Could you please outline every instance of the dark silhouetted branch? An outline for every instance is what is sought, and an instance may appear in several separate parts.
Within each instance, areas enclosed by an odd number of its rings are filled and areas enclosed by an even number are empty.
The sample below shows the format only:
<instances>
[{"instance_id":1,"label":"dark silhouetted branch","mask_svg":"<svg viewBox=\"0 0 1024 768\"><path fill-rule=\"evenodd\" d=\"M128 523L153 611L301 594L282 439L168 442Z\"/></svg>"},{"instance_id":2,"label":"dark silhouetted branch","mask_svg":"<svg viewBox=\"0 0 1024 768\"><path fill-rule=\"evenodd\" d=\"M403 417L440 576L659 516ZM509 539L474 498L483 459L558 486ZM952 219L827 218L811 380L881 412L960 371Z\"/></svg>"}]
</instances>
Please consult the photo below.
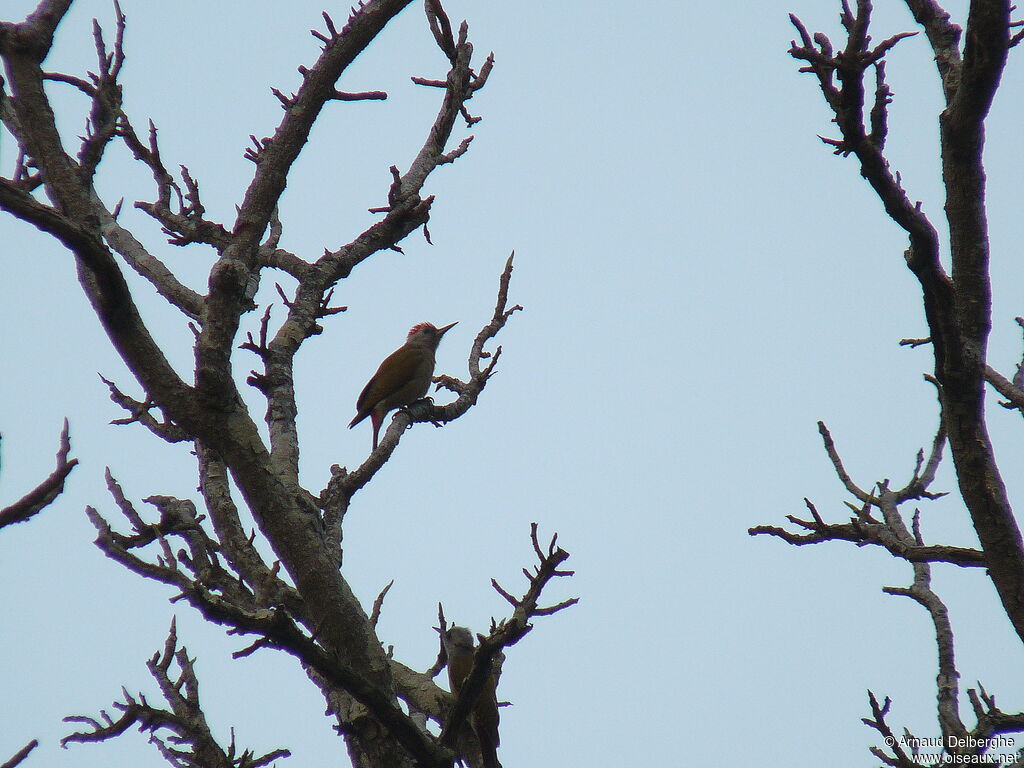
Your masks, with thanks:
<instances>
[{"instance_id":1,"label":"dark silhouetted branch","mask_svg":"<svg viewBox=\"0 0 1024 768\"><path fill-rule=\"evenodd\" d=\"M14 768L23 762L28 756L39 744L38 740L33 739L10 758L2 764L0 764L0 768Z\"/></svg>"},{"instance_id":2,"label":"dark silhouetted branch","mask_svg":"<svg viewBox=\"0 0 1024 768\"><path fill-rule=\"evenodd\" d=\"M65 722L85 724L89 729L70 734L61 740L62 747L74 743L102 742L118 736L134 726L141 732L149 732L151 741L170 764L182 768L260 768L291 754L287 749L277 749L260 757L250 750L238 751L232 730L232 739L227 749L220 746L213 737L199 699L199 683L192 660L184 647L178 648L175 624L172 620L170 631L162 653L155 654L146 664L170 709L151 706L144 695L133 696L122 688L123 700L114 702L113 707L122 714L116 720L103 710L99 719L87 716L65 717Z\"/></svg>"},{"instance_id":3,"label":"dark silhouetted branch","mask_svg":"<svg viewBox=\"0 0 1024 768\"><path fill-rule=\"evenodd\" d=\"M573 572L559 568L569 557L569 553L557 546L557 533L553 536L547 547L542 547L538 540L538 523L531 523L531 543L539 561L532 571L523 570L529 581L529 589L519 598L515 598L492 578L492 586L514 607L511 617L501 620L486 637L478 635L479 643L475 651L473 669L465 680L440 737L440 744L452 747L484 686L486 678L490 675L496 658L505 649L517 643L532 629L531 619L552 614L578 603L578 598L572 598L548 607L539 607L538 602L542 592L552 578L573 576ZM447 629L443 625L439 631Z\"/></svg>"},{"instance_id":4,"label":"dark silhouetted branch","mask_svg":"<svg viewBox=\"0 0 1024 768\"><path fill-rule=\"evenodd\" d=\"M78 463L78 459L69 459L70 451L69 426L66 418L61 433L55 471L35 488L16 502L0 510L0 527L26 521L50 504L63 492L66 478Z\"/></svg>"}]
</instances>

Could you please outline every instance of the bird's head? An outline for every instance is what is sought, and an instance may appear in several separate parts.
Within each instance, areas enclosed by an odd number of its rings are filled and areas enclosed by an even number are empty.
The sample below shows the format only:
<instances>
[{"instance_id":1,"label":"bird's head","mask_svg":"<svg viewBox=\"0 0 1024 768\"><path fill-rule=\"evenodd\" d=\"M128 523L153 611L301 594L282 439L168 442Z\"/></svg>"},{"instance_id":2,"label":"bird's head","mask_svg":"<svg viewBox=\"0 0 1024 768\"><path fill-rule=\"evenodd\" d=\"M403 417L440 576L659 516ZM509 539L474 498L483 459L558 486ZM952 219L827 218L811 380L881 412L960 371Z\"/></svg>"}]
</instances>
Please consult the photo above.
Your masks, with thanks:
<instances>
[{"instance_id":1,"label":"bird's head","mask_svg":"<svg viewBox=\"0 0 1024 768\"><path fill-rule=\"evenodd\" d=\"M426 347L435 351L444 334L458 323L453 323L443 327L439 328L430 323L421 323L412 327L408 334L406 343L412 345Z\"/></svg>"},{"instance_id":2,"label":"bird's head","mask_svg":"<svg viewBox=\"0 0 1024 768\"><path fill-rule=\"evenodd\" d=\"M446 647L459 649L472 652L474 648L474 641L471 633L468 628L459 626L453 626L445 632L445 643Z\"/></svg>"},{"instance_id":3,"label":"bird's head","mask_svg":"<svg viewBox=\"0 0 1024 768\"><path fill-rule=\"evenodd\" d=\"M475 650L473 635L467 627L453 626L442 633L442 643L448 662L463 660L471 658Z\"/></svg>"}]
</instances>

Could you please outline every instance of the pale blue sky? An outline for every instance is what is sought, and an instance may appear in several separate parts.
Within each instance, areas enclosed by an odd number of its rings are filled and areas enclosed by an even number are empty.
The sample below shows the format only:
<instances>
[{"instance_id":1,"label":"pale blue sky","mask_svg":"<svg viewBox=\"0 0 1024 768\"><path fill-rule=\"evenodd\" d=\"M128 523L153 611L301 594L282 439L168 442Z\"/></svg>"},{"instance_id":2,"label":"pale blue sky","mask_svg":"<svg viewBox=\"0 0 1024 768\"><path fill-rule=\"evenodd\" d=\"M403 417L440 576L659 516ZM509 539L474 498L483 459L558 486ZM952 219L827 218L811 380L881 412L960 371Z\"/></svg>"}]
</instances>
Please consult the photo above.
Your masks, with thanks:
<instances>
[{"instance_id":1,"label":"pale blue sky","mask_svg":"<svg viewBox=\"0 0 1024 768\"><path fill-rule=\"evenodd\" d=\"M314 491L325 485L331 463L357 466L369 450L370 428L345 429L367 376L416 321L459 322L438 350L438 371L464 376L470 341L492 312L498 275L510 249L517 253L510 300L525 307L502 332L503 357L477 408L442 431L418 424L347 517L345 573L366 605L394 577L379 629L398 659L424 669L436 655L436 607L479 632L507 607L488 585L493 576L515 593L530 559L529 522L559 533L577 577L552 585L551 601L579 595L579 606L544 620L509 655L498 696L515 704L503 711L501 757L506 766L748 763L792 768L873 766L865 689L894 698L891 725L934 736L935 641L924 610L879 588L910 583L910 568L881 553L838 544L799 549L745 534L749 526L803 513L806 495L831 519L845 518L844 494L822 450L814 422L827 421L856 481L907 480L918 448L930 444L936 419L928 350L898 348L899 338L926 335L917 286L902 260L905 241L848 159L834 158L815 136L834 133L815 83L785 54L793 32L787 12L838 37L837 1L782 0L748 4L650 2L637 12L609 2L487 4L449 1L452 21L468 18L478 57L496 52L495 73L470 108L484 117L469 154L431 176L433 247L414 233L400 254L380 253L339 286L336 299L350 307L304 347L297 364L303 477ZM101 745L57 749L64 714L94 714L127 689L155 692L143 662L162 646L172 614L197 665L207 712L224 741L233 725L240 744L261 752L287 745L295 755L281 766L346 764L318 694L289 658L267 652L236 662L229 653L245 644L166 600L171 593L102 558L82 509L90 503L117 520L101 476L108 465L133 500L156 494L196 496L188 452L156 442L140 428L109 427L118 416L96 372L135 390L79 291L70 257L33 230L0 216L0 255L3 259L0 500L13 500L50 469L62 418L70 418L77 467L65 495L35 520L0 533L0 685L6 706L0 759L36 736L45 742L27 766L163 765L138 733ZM137 127L154 118L167 166L189 165L212 217L229 221L253 168L242 156L249 134L270 135L282 112L269 87L296 89L296 66L314 61L322 3L160 4L122 0L128 23L124 83L127 108ZM310 259L353 238L385 199L391 163L405 167L426 136L440 94L411 84L408 76L442 77L446 67L417 5L395 20L342 80L343 90L386 89L389 101L329 105L289 180L282 206L285 248ZM988 173L996 287L991 363L1008 374L1020 356L1018 235L1022 53L1015 50L989 125ZM936 566L936 587L951 609L964 682L981 680L1008 711L1024 708L1019 646L984 574ZM935 147L939 90L927 42L905 40L891 56L891 161L941 231L942 201ZM114 27L109 3L81 0L61 26L49 70L92 69L91 17ZM108 202L153 198L151 180L119 149L101 167L100 192ZM124 215L170 265L201 289L211 254L165 246L158 230L126 204ZM1010 492L1023 499L1019 419L992 404L991 425ZM945 499L922 507L925 535L937 543L977 544L960 504ZM182 372L190 368L190 334L179 316L148 300L143 311ZM52 86L65 136L81 134L86 101L65 86ZM902 3L877 0L875 40L911 27ZM4 17L21 18L33 2L8 0ZM12 164L10 136L2 135L0 169ZM277 302L270 277L260 298ZM947 466L935 488L952 488ZM239 353L239 377L254 363Z\"/></svg>"}]
</instances>

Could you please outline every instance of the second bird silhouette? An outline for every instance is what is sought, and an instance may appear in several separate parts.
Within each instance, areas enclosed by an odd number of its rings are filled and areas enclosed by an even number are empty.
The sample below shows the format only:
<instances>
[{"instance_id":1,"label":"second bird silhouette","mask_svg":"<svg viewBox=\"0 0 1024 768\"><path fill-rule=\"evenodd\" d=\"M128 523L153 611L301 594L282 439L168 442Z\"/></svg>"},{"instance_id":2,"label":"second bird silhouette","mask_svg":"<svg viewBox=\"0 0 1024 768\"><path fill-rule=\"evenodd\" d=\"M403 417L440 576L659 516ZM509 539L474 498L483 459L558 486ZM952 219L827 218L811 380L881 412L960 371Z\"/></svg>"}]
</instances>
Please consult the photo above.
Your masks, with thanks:
<instances>
[{"instance_id":1,"label":"second bird silhouette","mask_svg":"<svg viewBox=\"0 0 1024 768\"><path fill-rule=\"evenodd\" d=\"M500 744L499 731L500 720L496 692L497 680L492 663L492 668L476 701L468 720L471 725L479 743L484 768L502 768L497 756L497 748ZM475 646L472 634L466 627L454 626L442 634L442 641L447 657L447 664L450 688L453 695L458 696L465 682L471 673L475 662Z\"/></svg>"},{"instance_id":2,"label":"second bird silhouette","mask_svg":"<svg viewBox=\"0 0 1024 768\"><path fill-rule=\"evenodd\" d=\"M412 327L403 346L396 350L383 361L374 375L363 389L356 403L357 414L349 425L350 429L370 415L373 431L373 449L377 449L379 430L388 411L409 405L425 396L432 380L435 366L435 353L443 335L457 323L438 328L430 323L421 323Z\"/></svg>"}]
</instances>

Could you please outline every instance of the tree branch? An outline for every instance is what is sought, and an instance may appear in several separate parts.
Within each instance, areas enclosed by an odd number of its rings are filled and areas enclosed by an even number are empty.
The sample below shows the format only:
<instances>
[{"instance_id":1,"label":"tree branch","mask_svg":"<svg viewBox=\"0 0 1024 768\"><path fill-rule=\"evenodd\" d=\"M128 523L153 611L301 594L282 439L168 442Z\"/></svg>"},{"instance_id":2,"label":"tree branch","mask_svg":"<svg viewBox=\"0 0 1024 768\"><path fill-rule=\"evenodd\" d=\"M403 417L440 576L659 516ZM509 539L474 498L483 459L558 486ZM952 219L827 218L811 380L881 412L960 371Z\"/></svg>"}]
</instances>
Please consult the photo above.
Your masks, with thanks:
<instances>
[{"instance_id":1,"label":"tree branch","mask_svg":"<svg viewBox=\"0 0 1024 768\"><path fill-rule=\"evenodd\" d=\"M118 736L134 726L141 732L149 732L151 741L170 764L182 768L201 766L205 768L259 768L291 755L288 749L277 749L260 757L248 749L238 753L233 732L231 743L225 751L214 739L199 700L199 684L193 661L184 647L178 648L175 622L173 621L162 653L156 654L146 663L170 709L162 709L150 705L144 695L132 696L122 687L123 701L115 701L113 707L122 713L116 721L103 711L98 719L86 716L72 716L64 718L65 722L83 723L90 729L69 734L61 740L62 747L74 743L102 742ZM176 676L171 672L172 663L177 666ZM170 732L169 736L158 735L165 731Z\"/></svg>"},{"instance_id":2,"label":"tree branch","mask_svg":"<svg viewBox=\"0 0 1024 768\"><path fill-rule=\"evenodd\" d=\"M286 650L354 704L340 723L351 751L376 750L387 765L451 766L452 756L399 707L393 667L374 631L372 621L339 571L342 506L314 499L300 484L292 360L303 341L321 331L320 320L345 309L331 304L332 288L366 258L397 243L428 220L433 197L419 197L430 172L467 152L472 136L447 149L457 118L474 123L465 103L484 85L493 66L493 56L475 73L466 24L454 35L438 0L428 2L428 22L450 65L441 106L426 141L404 175L394 170L384 217L342 248L311 263L280 248L282 226L276 210L290 170L323 107L329 102L382 98L379 92L349 93L338 88L341 74L409 0L373 0L356 8L341 29L324 13L323 52L312 67L301 67L302 83L294 95L279 94L285 113L272 138L253 141L254 177L229 228L206 218L198 182L183 165L178 179L165 168L154 125L140 138L122 109L118 80L122 61L123 17L116 6L117 30L110 53L97 24L94 37L100 67L91 80L43 71L28 48L51 43L46 13L64 5L44 2L25 25L0 25L0 50L10 75L11 98L3 97L0 113L22 146L14 179L0 181L0 206L54 235L73 252L82 285L119 354L139 381L143 394L136 400L108 382L112 399L129 413L122 423L138 421L164 439L194 443L201 489L213 531L190 499L150 495L160 519L144 519L108 474L108 486L132 530L118 533L93 507L87 510L102 550L130 570L172 586L207 619L258 638L241 655L265 646ZM204 243L217 253L204 296L190 289L116 221L122 203L109 212L93 190L93 178L111 138L119 137L154 177L156 200L135 205L161 224L173 244ZM265 368L251 378L267 396L268 448L234 381L232 361L242 315L253 310L262 268L281 269L298 281L294 298L283 297L289 315L274 333L268 307L259 338L242 345L260 356ZM188 317L196 337L194 381L188 385L171 367L142 320L114 252ZM187 702L196 685L189 661L169 644L157 668L171 708L158 710L125 693L121 719L94 723L91 736L159 720L179 738L174 690ZM482 368L483 348L516 309L504 310L512 261L505 267L497 314L473 344L469 381L445 380L459 390L459 401L433 413L433 421L454 419L473 404L493 370L501 349ZM77 161L64 151L42 82L55 79L81 89L92 101L90 120ZM232 482L279 560L268 566L241 525ZM230 749L195 758L198 765L220 765L234 758ZM199 724L190 724L193 752L202 745ZM168 672L172 651L182 671L173 683ZM164 754L170 761L191 759L169 745ZM542 615L566 605L532 609L526 615ZM49 206L31 194L42 184Z\"/></svg>"},{"instance_id":3,"label":"tree branch","mask_svg":"<svg viewBox=\"0 0 1024 768\"><path fill-rule=\"evenodd\" d=\"M842 55L833 55L831 44L823 33L811 36L794 16L803 45L792 44L791 55L809 64L801 70L815 74L843 138L829 141L840 154L856 154L864 175L885 207L886 213L910 235L906 262L919 281L935 359L935 378L939 385L943 418L961 493L986 556L988 572L1018 636L1024 641L1024 544L997 466L984 415L984 385L991 302L988 233L984 204L983 125L1005 65L1010 23L1008 0L979 0L971 3L963 60L952 52L960 33L937 3L927 0L907 0L908 7L924 28L935 53L948 104L939 121L953 277L948 276L940 263L937 231L917 205L913 205L890 170L878 144L871 141L864 127L864 78L867 67L878 64L897 36L869 50L870 0L858 0L856 14L844 3L843 21L849 36ZM876 99L873 122L883 119L885 105ZM835 88L832 75L837 74L842 86Z\"/></svg>"},{"instance_id":4,"label":"tree branch","mask_svg":"<svg viewBox=\"0 0 1024 768\"><path fill-rule=\"evenodd\" d=\"M24 761L28 756L39 744L38 740L33 739L10 758L2 764L0 764L0 768L14 768Z\"/></svg>"},{"instance_id":5,"label":"tree branch","mask_svg":"<svg viewBox=\"0 0 1024 768\"><path fill-rule=\"evenodd\" d=\"M512 616L499 622L487 637L479 636L479 644L474 655L473 669L464 682L439 738L441 744L449 747L453 746L485 684L486 679L491 673L496 657L505 649L517 643L533 628L530 620L538 616L548 615L572 606L579 602L578 598L573 598L549 607L539 607L538 602L542 592L552 578L573 576L573 572L559 568L569 557L569 553L557 546L557 533L546 548L541 547L538 540L538 523L531 523L531 541L539 562L532 574L524 568L530 586L520 599L515 599L492 578L492 585L513 607Z\"/></svg>"},{"instance_id":6,"label":"tree branch","mask_svg":"<svg viewBox=\"0 0 1024 768\"><path fill-rule=\"evenodd\" d=\"M377 447L357 469L350 473L346 469L336 466L332 468L332 478L319 497L320 508L324 510L324 518L329 540L336 543L341 541L341 523L355 494L369 483L395 451L405 430L415 423L432 423L439 426L459 418L475 405L494 369L501 351L499 346L494 354L484 351L485 344L502 330L512 314L523 309L519 304L507 309L509 287L514 253L507 260L499 282L497 301L492 319L478 333L471 348L468 363L471 378L466 382L447 376L435 377L436 389L446 388L457 393L459 397L449 405L437 406L428 400L413 404L396 412ZM491 358L490 363L481 369L481 359Z\"/></svg>"},{"instance_id":7,"label":"tree branch","mask_svg":"<svg viewBox=\"0 0 1024 768\"><path fill-rule=\"evenodd\" d=\"M69 428L67 419L65 419L60 438L60 445L56 457L56 468L49 476L31 491L16 502L0 510L0 528L13 524L26 521L50 504L63 492L66 478L78 463L77 459L69 459L70 451Z\"/></svg>"}]
</instances>

